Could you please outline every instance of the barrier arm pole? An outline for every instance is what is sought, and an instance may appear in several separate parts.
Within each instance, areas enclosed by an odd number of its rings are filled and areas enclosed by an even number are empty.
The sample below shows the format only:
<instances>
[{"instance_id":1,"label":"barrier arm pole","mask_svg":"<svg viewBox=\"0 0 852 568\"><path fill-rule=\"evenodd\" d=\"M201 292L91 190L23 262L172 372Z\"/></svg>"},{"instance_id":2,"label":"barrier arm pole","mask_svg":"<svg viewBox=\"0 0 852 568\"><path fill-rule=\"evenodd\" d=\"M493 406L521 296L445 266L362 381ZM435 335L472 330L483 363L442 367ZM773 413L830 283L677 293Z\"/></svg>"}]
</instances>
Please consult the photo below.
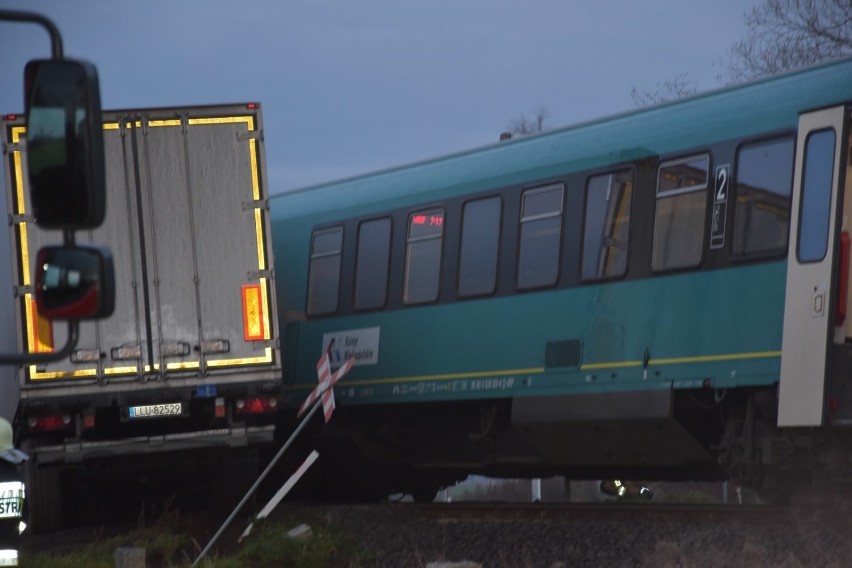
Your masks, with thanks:
<instances>
[{"instance_id":1,"label":"barrier arm pole","mask_svg":"<svg viewBox=\"0 0 852 568\"><path fill-rule=\"evenodd\" d=\"M221 535L226 529L278 461L310 420L317 410L322 406L321 399L318 397L310 410L304 417L302 421L287 441L279 450L259 477L207 545L201 552L192 565L194 568L200 561L209 551Z\"/></svg>"}]
</instances>

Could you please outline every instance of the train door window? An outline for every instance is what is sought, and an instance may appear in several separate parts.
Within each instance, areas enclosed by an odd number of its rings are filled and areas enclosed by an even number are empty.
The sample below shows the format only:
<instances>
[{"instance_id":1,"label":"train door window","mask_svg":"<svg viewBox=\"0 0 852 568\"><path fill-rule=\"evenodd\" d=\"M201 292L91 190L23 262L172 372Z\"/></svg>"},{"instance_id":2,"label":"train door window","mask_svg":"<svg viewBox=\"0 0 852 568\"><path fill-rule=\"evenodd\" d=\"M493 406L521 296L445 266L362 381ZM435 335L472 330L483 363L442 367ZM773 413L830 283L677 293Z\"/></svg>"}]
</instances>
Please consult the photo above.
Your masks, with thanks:
<instances>
[{"instance_id":1,"label":"train door window","mask_svg":"<svg viewBox=\"0 0 852 568\"><path fill-rule=\"evenodd\" d=\"M517 284L519 290L554 285L558 278L560 243L561 239L564 191L563 185L558 184L541 188L531 189L524 192L522 198Z\"/></svg>"},{"instance_id":2,"label":"train door window","mask_svg":"<svg viewBox=\"0 0 852 568\"><path fill-rule=\"evenodd\" d=\"M440 271L444 214L443 209L438 208L414 212L409 216L404 289L404 303L413 304L435 301L438 297L440 278Z\"/></svg>"},{"instance_id":3,"label":"train door window","mask_svg":"<svg viewBox=\"0 0 852 568\"><path fill-rule=\"evenodd\" d=\"M386 301L390 250L391 221L388 217L364 222L360 224L358 231L357 252L355 276L354 309L377 309L383 307Z\"/></svg>"},{"instance_id":4,"label":"train door window","mask_svg":"<svg viewBox=\"0 0 852 568\"><path fill-rule=\"evenodd\" d=\"M587 185L584 227L584 235L582 269L582 278L588 280L621 276L626 272L628 242L633 183L633 171L628 170L589 178Z\"/></svg>"},{"instance_id":5,"label":"train door window","mask_svg":"<svg viewBox=\"0 0 852 568\"><path fill-rule=\"evenodd\" d=\"M315 231L312 236L311 252L309 272L307 310L308 315L321 315L336 312L338 304L343 231L342 227L334 228Z\"/></svg>"},{"instance_id":6,"label":"train door window","mask_svg":"<svg viewBox=\"0 0 852 568\"><path fill-rule=\"evenodd\" d=\"M798 258L800 262L818 262L824 258L827 250L830 213L836 137L834 130L822 130L810 134L806 142L803 169L800 222L798 246Z\"/></svg>"},{"instance_id":7,"label":"train door window","mask_svg":"<svg viewBox=\"0 0 852 568\"><path fill-rule=\"evenodd\" d=\"M463 212L459 270L458 293L460 297L467 297L494 293L496 286L497 266L501 225L502 202L500 197L491 197L468 202L464 205Z\"/></svg>"},{"instance_id":8,"label":"train door window","mask_svg":"<svg viewBox=\"0 0 852 568\"><path fill-rule=\"evenodd\" d=\"M699 265L702 258L705 228L709 163L709 155L700 155L661 164L658 173L652 264L653 270L665 270Z\"/></svg>"},{"instance_id":9,"label":"train door window","mask_svg":"<svg viewBox=\"0 0 852 568\"><path fill-rule=\"evenodd\" d=\"M789 224L794 155L794 140L791 136L742 146L737 154L735 186L736 190L736 205L734 213L732 253L736 255L743 255L767 253L780 253L786 251Z\"/></svg>"}]
</instances>

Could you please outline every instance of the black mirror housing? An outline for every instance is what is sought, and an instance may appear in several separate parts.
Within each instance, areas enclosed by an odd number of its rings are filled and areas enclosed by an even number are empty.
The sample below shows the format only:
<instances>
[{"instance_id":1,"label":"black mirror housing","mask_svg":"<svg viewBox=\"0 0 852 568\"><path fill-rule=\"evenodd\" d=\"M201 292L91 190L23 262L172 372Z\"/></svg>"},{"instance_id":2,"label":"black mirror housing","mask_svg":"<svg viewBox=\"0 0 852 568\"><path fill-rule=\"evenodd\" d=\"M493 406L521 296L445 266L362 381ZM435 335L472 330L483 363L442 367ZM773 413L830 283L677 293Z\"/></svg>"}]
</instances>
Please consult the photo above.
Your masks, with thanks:
<instances>
[{"instance_id":1,"label":"black mirror housing","mask_svg":"<svg viewBox=\"0 0 852 568\"><path fill-rule=\"evenodd\" d=\"M29 61L24 72L27 130L27 153L33 215L37 224L42 228L70 230L93 228L102 224L105 213L105 186L103 134L98 79L95 67L88 62L63 59Z\"/></svg>"},{"instance_id":2,"label":"black mirror housing","mask_svg":"<svg viewBox=\"0 0 852 568\"><path fill-rule=\"evenodd\" d=\"M51 320L68 320L73 321L108 317L114 310L115 289L114 268L111 253L107 248L93 245L79 246L52 246L41 248L37 254L35 281L35 293L39 314Z\"/></svg>"}]
</instances>

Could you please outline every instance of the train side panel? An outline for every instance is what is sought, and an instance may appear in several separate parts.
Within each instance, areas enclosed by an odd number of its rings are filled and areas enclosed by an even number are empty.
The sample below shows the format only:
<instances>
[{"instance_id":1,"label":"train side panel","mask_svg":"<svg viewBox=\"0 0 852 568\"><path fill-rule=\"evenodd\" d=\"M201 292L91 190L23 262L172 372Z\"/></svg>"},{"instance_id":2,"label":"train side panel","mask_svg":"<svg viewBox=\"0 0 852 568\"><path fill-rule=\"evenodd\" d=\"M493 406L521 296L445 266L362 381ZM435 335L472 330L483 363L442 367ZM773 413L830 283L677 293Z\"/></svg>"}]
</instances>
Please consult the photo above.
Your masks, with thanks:
<instances>
[{"instance_id":1,"label":"train side panel","mask_svg":"<svg viewBox=\"0 0 852 568\"><path fill-rule=\"evenodd\" d=\"M850 340L834 323L842 291L843 253L840 207L847 206L849 108L852 103L852 58L544 134L277 196L270 205L279 261L289 274L278 283L285 329L285 405L297 406L315 383L313 364L329 348L338 363L353 354L359 361L335 389L339 403L334 425L320 431L317 442L356 448L370 476L393 470L387 487L418 492L469 474L692 479L730 476L759 489L848 477L845 460L835 460L852 442L840 427L852 417ZM490 220L499 234L492 271L493 285L474 296L461 294L466 207L487 200L497 203L499 212ZM811 354L804 333L795 348L826 363L784 373L781 361L798 357L786 342L795 336L784 315L791 308L789 264L818 262L827 267L817 283L803 287L804 307L825 333ZM800 133L800 118L826 110L846 118L812 132L832 131L831 163L823 159L819 206L803 201L816 193L792 189L815 171L804 148L813 137ZM387 286L378 305L359 306L359 268L382 265L387 256ZM802 207L828 245L817 260L801 256L797 242L801 224L794 217ZM361 262L361 230L378 220L391 228L375 264ZM779 417L779 383L790 383L786 399L794 413L803 408L803 391L813 402L807 423ZM585 256L603 247L619 258L616 270L598 273ZM409 277L430 282L432 296L409 298ZM633 193L614 208L592 200L627 188ZM526 270L547 257L542 279L529 286ZM617 217L619 235L600 228ZM323 248L315 244L332 234L336 244ZM427 254L423 238L441 239ZM820 426L816 431L784 427ZM383 279L364 280L382 288ZM831 219L813 215L831 211Z\"/></svg>"}]
</instances>

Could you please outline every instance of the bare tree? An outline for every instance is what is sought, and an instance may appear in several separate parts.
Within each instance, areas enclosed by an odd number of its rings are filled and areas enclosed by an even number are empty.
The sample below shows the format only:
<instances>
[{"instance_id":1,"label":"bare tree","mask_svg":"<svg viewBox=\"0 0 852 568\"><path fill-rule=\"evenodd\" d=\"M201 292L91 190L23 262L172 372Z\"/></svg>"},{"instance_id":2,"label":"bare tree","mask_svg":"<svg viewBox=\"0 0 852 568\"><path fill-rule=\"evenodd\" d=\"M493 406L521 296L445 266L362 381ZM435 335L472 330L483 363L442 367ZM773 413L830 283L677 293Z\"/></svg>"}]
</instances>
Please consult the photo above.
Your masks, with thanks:
<instances>
[{"instance_id":1,"label":"bare tree","mask_svg":"<svg viewBox=\"0 0 852 568\"><path fill-rule=\"evenodd\" d=\"M524 116L520 116L512 120L507 127L507 131L501 134L501 141L516 136L527 136L540 133L546 131L545 122L550 115L546 108L540 108L535 111L531 117Z\"/></svg>"},{"instance_id":2,"label":"bare tree","mask_svg":"<svg viewBox=\"0 0 852 568\"><path fill-rule=\"evenodd\" d=\"M834 58L852 54L852 0L766 0L744 15L748 32L745 38L737 42L728 50L727 60L720 63L728 74L718 77L731 85L762 76L775 74ZM694 94L698 91L697 84L688 80L685 73L658 84L655 90L642 92L634 87L631 92L634 105L641 107L660 103Z\"/></svg>"},{"instance_id":3,"label":"bare tree","mask_svg":"<svg viewBox=\"0 0 852 568\"><path fill-rule=\"evenodd\" d=\"M734 44L729 51L727 63L723 64L729 74L729 82L734 83L798 68L833 58L852 54L852 0L767 0L745 15L748 32L746 38Z\"/></svg>"},{"instance_id":4,"label":"bare tree","mask_svg":"<svg viewBox=\"0 0 852 568\"><path fill-rule=\"evenodd\" d=\"M697 84L687 78L687 73L677 75L672 79L657 83L655 90L640 92L635 86L631 91L631 96L634 106L643 107L658 104L692 95L698 92Z\"/></svg>"}]
</instances>

